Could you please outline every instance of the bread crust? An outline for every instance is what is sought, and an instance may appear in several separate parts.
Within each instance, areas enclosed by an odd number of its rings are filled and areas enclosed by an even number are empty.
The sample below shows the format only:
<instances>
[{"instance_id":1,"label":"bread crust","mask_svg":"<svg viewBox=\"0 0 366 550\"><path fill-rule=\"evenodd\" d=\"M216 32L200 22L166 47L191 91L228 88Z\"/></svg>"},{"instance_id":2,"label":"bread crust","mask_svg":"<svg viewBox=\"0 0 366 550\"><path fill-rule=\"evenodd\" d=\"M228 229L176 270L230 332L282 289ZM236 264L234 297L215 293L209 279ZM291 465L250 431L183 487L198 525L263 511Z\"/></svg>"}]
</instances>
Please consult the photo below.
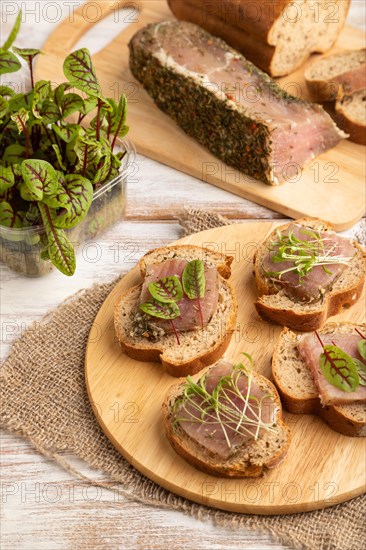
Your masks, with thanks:
<instances>
[{"instance_id":1,"label":"bread crust","mask_svg":"<svg viewBox=\"0 0 366 550\"><path fill-rule=\"evenodd\" d=\"M186 382L185 379L180 380L169 389L162 406L162 412L166 435L173 449L182 457L193 466L211 475L230 478L251 477L259 477L265 474L267 470L275 467L285 458L291 442L291 433L289 429L282 419L282 408L279 395L274 385L263 376L253 371L253 376L258 379L265 380L265 385L269 387L274 396L274 400L278 408L276 418L276 422L280 428L286 434L286 440L282 448L265 464L260 465L252 463L248 461L244 464L240 462L223 461L221 462L212 455L209 457L205 457L205 448L190 439L184 432L180 433L174 429L171 419L171 406L179 395Z\"/></svg>"},{"instance_id":2,"label":"bread crust","mask_svg":"<svg viewBox=\"0 0 366 550\"><path fill-rule=\"evenodd\" d=\"M184 251L199 258L205 251L210 254L211 261L215 259L219 275L219 284L224 286L230 295L231 303L230 313L226 321L225 330L221 330L216 340L209 347L190 359L173 360L170 355L163 336L161 340L154 343L147 340L143 343L135 341L125 336L126 325L121 322L120 315L121 304L130 303L136 312L137 310L142 287L142 283L126 290L115 303L114 310L114 318L115 334L124 353L135 360L146 362L160 362L165 372L174 377L181 377L196 373L219 359L225 353L235 329L237 310L237 303L234 289L227 279L231 273L230 266L234 258L218 253L213 253L207 249L198 246L186 245L177 245L170 247L163 247L147 253L140 261L140 272L144 279L149 263L154 263L153 259L157 254L159 257L174 254L182 255ZM198 331L186 331L181 334L188 336Z\"/></svg>"},{"instance_id":3,"label":"bread crust","mask_svg":"<svg viewBox=\"0 0 366 550\"><path fill-rule=\"evenodd\" d=\"M221 38L244 55L256 65L273 76L281 76L287 73L276 70L272 62L276 52L276 47L271 44L271 32L275 23L282 15L286 7L291 4L291 0L278 0L272 3L264 3L260 0L223 0L219 2L213 2L209 0L168 0L169 7L177 18L197 24L212 34ZM309 56L312 51L324 51L318 48L309 51ZM301 63L294 65L291 70L295 70ZM348 3L347 12L349 8L350 0L343 0ZM306 60L307 55L302 61Z\"/></svg>"},{"instance_id":4,"label":"bread crust","mask_svg":"<svg viewBox=\"0 0 366 550\"><path fill-rule=\"evenodd\" d=\"M365 280L366 256L366 251L360 244L355 241L351 242L357 251L356 255L362 260L364 268L355 284L349 287L343 288L339 290L335 289L329 290L325 295L322 303L314 302L314 308L309 311L305 309L299 313L291 308L285 309L275 308L267 304L262 298L264 296L278 294L282 292L272 286L262 273L261 264L263 256L267 251L267 242L277 233L275 229L257 251L254 257L254 274L259 297L255 304L256 309L259 315L264 319L278 324L287 326L295 330L308 332L316 330L322 327L328 318L339 313L345 308L347 308L356 303L361 296ZM308 217L295 220L296 223L310 227L332 230L331 224L315 218ZM280 227L282 229L286 229L293 221Z\"/></svg>"},{"instance_id":5,"label":"bread crust","mask_svg":"<svg viewBox=\"0 0 366 550\"><path fill-rule=\"evenodd\" d=\"M342 101L345 99L342 97L336 101L335 108L336 114L335 118L337 123L349 136L350 141L362 145L366 145L366 126L362 122L358 122L349 118L343 110ZM366 88L365 90L365 96L366 94Z\"/></svg>"},{"instance_id":6,"label":"bread crust","mask_svg":"<svg viewBox=\"0 0 366 550\"><path fill-rule=\"evenodd\" d=\"M285 327L282 331L275 347L272 360L272 373L275 384L278 390L285 409L294 414L312 414L318 416L334 430L344 435L352 437L362 437L366 436L366 415L365 421L361 421L353 416L350 408L346 405L332 405L322 406L315 383L310 391L306 395L302 396L296 395L295 391L287 387L285 382L281 375L284 365L282 365L281 349L284 341L289 342L289 346L295 347L297 334ZM340 323L336 326L343 327L358 327L364 331L366 326L352 323ZM335 326L333 323L324 327L320 334L327 333L328 329L334 330ZM308 369L303 359L299 356L299 362L301 362L301 368Z\"/></svg>"}]
</instances>

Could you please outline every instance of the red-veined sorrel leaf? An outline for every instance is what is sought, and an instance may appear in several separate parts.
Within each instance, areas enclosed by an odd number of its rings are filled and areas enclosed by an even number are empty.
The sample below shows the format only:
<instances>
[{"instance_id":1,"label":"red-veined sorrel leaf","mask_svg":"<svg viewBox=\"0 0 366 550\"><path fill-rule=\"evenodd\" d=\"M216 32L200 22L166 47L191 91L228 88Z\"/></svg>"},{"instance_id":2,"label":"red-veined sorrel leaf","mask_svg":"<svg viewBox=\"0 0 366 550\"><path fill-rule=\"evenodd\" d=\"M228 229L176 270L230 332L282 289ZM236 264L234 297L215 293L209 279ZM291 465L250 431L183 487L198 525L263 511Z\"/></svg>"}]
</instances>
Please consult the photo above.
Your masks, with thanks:
<instances>
[{"instance_id":1,"label":"red-veined sorrel leaf","mask_svg":"<svg viewBox=\"0 0 366 550\"><path fill-rule=\"evenodd\" d=\"M93 197L93 186L89 180L77 174L70 174L65 176L64 190L67 197L67 203L64 204L64 210L54 218L55 227L62 228L68 228L75 227L86 215L90 207Z\"/></svg>"},{"instance_id":2,"label":"red-veined sorrel leaf","mask_svg":"<svg viewBox=\"0 0 366 550\"><path fill-rule=\"evenodd\" d=\"M64 164L61 152L59 146L56 144L52 144L52 148L53 148L56 154L57 160L61 169L64 171L66 171L66 167Z\"/></svg>"},{"instance_id":3,"label":"red-veined sorrel leaf","mask_svg":"<svg viewBox=\"0 0 366 550\"><path fill-rule=\"evenodd\" d=\"M51 90L51 85L50 81L40 80L35 83L33 91L32 110L33 113L36 118L41 118L38 107L41 104L49 97Z\"/></svg>"},{"instance_id":4,"label":"red-veined sorrel leaf","mask_svg":"<svg viewBox=\"0 0 366 550\"><path fill-rule=\"evenodd\" d=\"M52 124L56 122L61 119L61 114L59 109L57 105L53 102L49 100L46 100L43 104L39 112L42 118L44 124L47 125Z\"/></svg>"},{"instance_id":5,"label":"red-veined sorrel leaf","mask_svg":"<svg viewBox=\"0 0 366 550\"><path fill-rule=\"evenodd\" d=\"M63 99L65 91L71 88L72 86L73 85L68 82L64 82L56 87L54 90L54 100L56 104L60 107L62 99Z\"/></svg>"},{"instance_id":6,"label":"red-veined sorrel leaf","mask_svg":"<svg viewBox=\"0 0 366 550\"><path fill-rule=\"evenodd\" d=\"M74 124L69 124L66 126L59 126L53 123L52 128L58 137L64 141L64 142L69 143L79 135L81 129L78 125Z\"/></svg>"},{"instance_id":7,"label":"red-veined sorrel leaf","mask_svg":"<svg viewBox=\"0 0 366 550\"><path fill-rule=\"evenodd\" d=\"M18 112L11 115L11 118L15 123L18 129L19 133L25 133L26 131L26 123L29 119L29 114L25 108L21 108Z\"/></svg>"},{"instance_id":8,"label":"red-veined sorrel leaf","mask_svg":"<svg viewBox=\"0 0 366 550\"><path fill-rule=\"evenodd\" d=\"M97 164L101 158L102 152L102 147L101 143L95 140L89 139L85 136L79 136L76 140L73 149L78 159L78 162L76 166L76 170L81 171L85 175L87 169L89 165Z\"/></svg>"},{"instance_id":9,"label":"red-veined sorrel leaf","mask_svg":"<svg viewBox=\"0 0 366 550\"><path fill-rule=\"evenodd\" d=\"M9 110L9 106L8 101L5 100L5 98L0 96L0 118L2 118L7 114Z\"/></svg>"},{"instance_id":10,"label":"red-veined sorrel leaf","mask_svg":"<svg viewBox=\"0 0 366 550\"><path fill-rule=\"evenodd\" d=\"M84 102L82 98L77 94L73 93L65 94L60 102L60 107L62 112L63 118L65 118L70 115L77 111L82 111L84 106Z\"/></svg>"},{"instance_id":11,"label":"red-veined sorrel leaf","mask_svg":"<svg viewBox=\"0 0 366 550\"><path fill-rule=\"evenodd\" d=\"M38 200L42 200L44 192L45 194L56 192L58 185L55 169L53 168L51 164L43 160L28 159L23 161L22 166L22 173L24 181L31 192L36 196Z\"/></svg>"},{"instance_id":12,"label":"red-veined sorrel leaf","mask_svg":"<svg viewBox=\"0 0 366 550\"><path fill-rule=\"evenodd\" d=\"M64 274L70 276L75 272L76 262L75 253L71 243L62 229L56 228L54 224L53 213L46 204L39 203L39 207L48 238L47 254L54 265Z\"/></svg>"},{"instance_id":13,"label":"red-veined sorrel leaf","mask_svg":"<svg viewBox=\"0 0 366 550\"><path fill-rule=\"evenodd\" d=\"M341 390L347 392L353 392L359 387L359 377L355 363L351 357L337 346L333 345L323 346L323 353L320 355L319 362L321 370L326 380L331 384Z\"/></svg>"},{"instance_id":14,"label":"red-veined sorrel leaf","mask_svg":"<svg viewBox=\"0 0 366 550\"><path fill-rule=\"evenodd\" d=\"M186 266L183 272L182 277L183 290L189 299L203 298L205 294L206 282L204 270L204 265L201 259L197 259L189 262Z\"/></svg>"},{"instance_id":15,"label":"red-veined sorrel leaf","mask_svg":"<svg viewBox=\"0 0 366 550\"><path fill-rule=\"evenodd\" d=\"M12 144L7 147L4 152L2 159L7 164L16 164L20 163L24 160L25 156L25 147L19 144Z\"/></svg>"},{"instance_id":16,"label":"red-veined sorrel leaf","mask_svg":"<svg viewBox=\"0 0 366 550\"><path fill-rule=\"evenodd\" d=\"M13 43L19 31L20 27L22 14L21 9L18 13L18 14L13 27L7 39L1 48L1 51L5 51L9 49Z\"/></svg>"},{"instance_id":17,"label":"red-veined sorrel leaf","mask_svg":"<svg viewBox=\"0 0 366 550\"><path fill-rule=\"evenodd\" d=\"M365 360L366 360L366 339L363 339L359 341L357 345L359 353L360 353L361 357Z\"/></svg>"},{"instance_id":18,"label":"red-veined sorrel leaf","mask_svg":"<svg viewBox=\"0 0 366 550\"><path fill-rule=\"evenodd\" d=\"M352 358L355 364L359 377L359 382L360 386L366 386L366 366L363 362L356 358Z\"/></svg>"},{"instance_id":19,"label":"red-veined sorrel leaf","mask_svg":"<svg viewBox=\"0 0 366 550\"><path fill-rule=\"evenodd\" d=\"M12 49L14 53L18 55L28 62L34 58L36 56L42 53L41 50L33 48L23 48L13 47Z\"/></svg>"},{"instance_id":20,"label":"red-veined sorrel leaf","mask_svg":"<svg viewBox=\"0 0 366 550\"><path fill-rule=\"evenodd\" d=\"M8 86L4 85L0 85L0 96L6 97L10 97L14 95L15 94L14 89Z\"/></svg>"},{"instance_id":21,"label":"red-veined sorrel leaf","mask_svg":"<svg viewBox=\"0 0 366 550\"><path fill-rule=\"evenodd\" d=\"M177 302L182 299L183 293L181 282L177 276L173 275L159 280L155 282L151 282L148 287L150 293L154 299L160 302L167 303Z\"/></svg>"},{"instance_id":22,"label":"red-veined sorrel leaf","mask_svg":"<svg viewBox=\"0 0 366 550\"><path fill-rule=\"evenodd\" d=\"M3 74L15 72L21 67L21 65L19 61L15 55L10 52L6 51L2 52L0 52L0 74Z\"/></svg>"},{"instance_id":23,"label":"red-veined sorrel leaf","mask_svg":"<svg viewBox=\"0 0 366 550\"><path fill-rule=\"evenodd\" d=\"M9 167L0 166L0 193L3 193L9 189L14 185L14 174L12 169L9 165Z\"/></svg>"},{"instance_id":24,"label":"red-veined sorrel leaf","mask_svg":"<svg viewBox=\"0 0 366 550\"><path fill-rule=\"evenodd\" d=\"M153 300L139 305L140 310L149 315L155 317L168 320L172 320L176 318L180 315L180 311L179 307L175 302L169 303L163 303L156 300Z\"/></svg>"},{"instance_id":25,"label":"red-veined sorrel leaf","mask_svg":"<svg viewBox=\"0 0 366 550\"><path fill-rule=\"evenodd\" d=\"M23 226L22 217L16 212L14 212L12 207L7 201L2 201L0 204L0 225L11 228L19 228Z\"/></svg>"},{"instance_id":26,"label":"red-veined sorrel leaf","mask_svg":"<svg viewBox=\"0 0 366 550\"><path fill-rule=\"evenodd\" d=\"M64 74L75 87L91 95L101 95L101 89L92 63L89 50L87 48L83 48L71 53L65 60L63 66Z\"/></svg>"}]
</instances>

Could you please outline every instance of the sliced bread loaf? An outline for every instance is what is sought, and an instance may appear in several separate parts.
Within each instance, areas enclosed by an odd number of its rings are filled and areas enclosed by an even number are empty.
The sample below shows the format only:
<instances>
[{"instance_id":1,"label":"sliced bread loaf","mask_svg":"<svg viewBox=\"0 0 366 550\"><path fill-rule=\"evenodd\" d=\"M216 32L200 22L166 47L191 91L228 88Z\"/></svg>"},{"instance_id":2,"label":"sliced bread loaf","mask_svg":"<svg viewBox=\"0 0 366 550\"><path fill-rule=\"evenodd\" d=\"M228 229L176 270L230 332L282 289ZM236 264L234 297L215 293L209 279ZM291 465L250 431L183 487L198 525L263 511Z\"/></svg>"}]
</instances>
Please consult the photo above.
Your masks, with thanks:
<instances>
[{"instance_id":1,"label":"sliced bread loaf","mask_svg":"<svg viewBox=\"0 0 366 550\"><path fill-rule=\"evenodd\" d=\"M195 467L211 474L223 477L257 477L263 474L266 470L277 466L284 458L288 450L291 440L291 434L289 429L282 420L282 408L278 394L273 384L263 376L249 368L242 374L253 381L247 385L264 393L273 405L273 417L269 429L261 429L259 435L250 437L243 435L242 440L228 427L229 437L235 438L235 447L227 456L223 457L222 453L215 452L215 445L223 444L221 428L214 429L215 433L207 435L210 444L208 448L204 443L206 435L202 439L202 430L196 438L188 433L179 419L183 414L180 409L180 404L189 384L185 379L181 381L169 390L162 409L167 438L176 452ZM220 395L216 391L223 379L231 376L235 367L226 361L221 360L207 370L196 384L201 384L203 379L209 377L216 369L221 369L223 375L208 392L214 395L213 400L216 404L220 399ZM229 416L227 405L223 405L223 415ZM243 391L243 398L248 400L249 391ZM213 430L213 424L208 421L207 430ZM210 398L206 398L205 405L210 408ZM241 427L245 426L245 414L243 416ZM206 430L204 422L201 429Z\"/></svg>"},{"instance_id":2,"label":"sliced bread loaf","mask_svg":"<svg viewBox=\"0 0 366 550\"><path fill-rule=\"evenodd\" d=\"M179 332L179 346L173 333L160 333L157 326L154 341L148 340L140 331L136 331L136 323L144 323L144 319L137 319L139 308L142 283L127 290L120 296L115 305L114 318L115 333L124 352L135 360L161 362L167 373L173 376L179 377L198 372L204 367L214 362L220 358L228 346L235 327L237 306L234 290L226 278L230 277L230 265L233 258L195 246L182 246L164 247L151 251L140 260L140 270L143 279L150 265L160 263L173 258L183 258L187 260L200 259L208 265L216 265L218 272L218 305L216 311L207 325L203 328Z\"/></svg>"},{"instance_id":3,"label":"sliced bread loaf","mask_svg":"<svg viewBox=\"0 0 366 550\"><path fill-rule=\"evenodd\" d=\"M268 253L268 244L276 238L277 228L258 249L254 258L254 273L259 297L255 305L260 316L265 319L301 331L311 331L319 329L330 316L338 314L344 308L350 307L360 298L364 285L366 269L366 251L356 242L352 242L354 254L347 267L334 281L329 289L311 301L296 300L293 296L289 295L286 289L280 288L276 282L267 277L263 269L263 262ZM303 218L294 223L319 231L333 233L331 226L326 222L317 219ZM285 230L291 224L286 224L278 229Z\"/></svg>"},{"instance_id":4,"label":"sliced bread loaf","mask_svg":"<svg viewBox=\"0 0 366 550\"><path fill-rule=\"evenodd\" d=\"M362 145L366 145L366 87L364 89L357 91L350 95L345 95L337 100L335 105L336 113L336 119L340 127L349 135L349 139L354 142Z\"/></svg>"},{"instance_id":5,"label":"sliced bread loaf","mask_svg":"<svg viewBox=\"0 0 366 550\"><path fill-rule=\"evenodd\" d=\"M349 50L340 52L320 59L314 62L304 73L305 80L315 102L327 101L335 101L341 89L348 95L366 88L366 48L359 50Z\"/></svg>"},{"instance_id":6,"label":"sliced bread loaf","mask_svg":"<svg viewBox=\"0 0 366 550\"><path fill-rule=\"evenodd\" d=\"M322 406L318 391L309 368L305 363L298 350L297 345L301 336L284 327L275 348L272 361L272 372L275 384L279 392L285 409L292 413L299 414L314 414L319 416L333 429L345 435L356 437L366 436L366 406L363 402L346 405L332 405ZM337 324L329 323L318 334L323 335L330 334L335 331L345 333L353 332L355 327L365 331L365 326L348 323Z\"/></svg>"},{"instance_id":7,"label":"sliced bread loaf","mask_svg":"<svg viewBox=\"0 0 366 550\"><path fill-rule=\"evenodd\" d=\"M268 72L273 76L281 76L290 73L303 64L312 52L326 52L332 47L344 25L350 4L349 0L337 0L331 3L326 0L320 0L313 4L309 2L292 2L288 0L278 0L274 2L264 2L260 0L227 0L220 2L209 0L168 0L169 6L177 18L197 24L216 36L220 37L233 47L238 50L259 67Z\"/></svg>"}]
</instances>

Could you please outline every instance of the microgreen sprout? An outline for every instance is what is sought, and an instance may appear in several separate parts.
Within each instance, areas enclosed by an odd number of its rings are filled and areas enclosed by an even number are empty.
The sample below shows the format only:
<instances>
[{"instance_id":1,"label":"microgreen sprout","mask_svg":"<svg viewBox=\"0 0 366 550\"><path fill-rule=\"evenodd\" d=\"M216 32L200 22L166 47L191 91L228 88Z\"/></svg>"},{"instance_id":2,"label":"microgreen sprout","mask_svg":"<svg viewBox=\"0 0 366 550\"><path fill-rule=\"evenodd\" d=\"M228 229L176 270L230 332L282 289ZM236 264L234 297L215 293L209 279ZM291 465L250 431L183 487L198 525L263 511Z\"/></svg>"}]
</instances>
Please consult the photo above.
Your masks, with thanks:
<instances>
[{"instance_id":1,"label":"microgreen sprout","mask_svg":"<svg viewBox=\"0 0 366 550\"><path fill-rule=\"evenodd\" d=\"M233 432L239 435L257 440L262 429L269 431L274 431L274 420L267 422L262 421L262 413L265 402L272 396L264 391L260 398L253 394L253 371L242 363L235 364L230 375L221 376L212 390L208 390L208 380L205 374L196 382L189 375L181 397L176 402L174 408L175 419L173 424L177 425L185 422L204 423L208 425L219 425L224 435L227 445L231 450L232 444L229 436ZM239 381L242 376L247 377L247 385L244 394L239 385ZM251 360L250 356L243 354L247 357Z\"/></svg>"},{"instance_id":2,"label":"microgreen sprout","mask_svg":"<svg viewBox=\"0 0 366 550\"><path fill-rule=\"evenodd\" d=\"M330 238L322 237L318 232L303 228L301 232L311 238L308 240L299 238L295 236L293 231L289 231L288 235L282 235L279 229L276 234L277 239L270 242L268 246L271 256L271 262L275 263L290 262L290 266L278 271L266 271L266 275L280 279L285 274L289 272L294 272L298 274L300 285L304 278L309 274L314 267L321 266L328 275L332 273L326 266L338 264L349 265L352 258L337 254L337 243L327 247Z\"/></svg>"}]
</instances>

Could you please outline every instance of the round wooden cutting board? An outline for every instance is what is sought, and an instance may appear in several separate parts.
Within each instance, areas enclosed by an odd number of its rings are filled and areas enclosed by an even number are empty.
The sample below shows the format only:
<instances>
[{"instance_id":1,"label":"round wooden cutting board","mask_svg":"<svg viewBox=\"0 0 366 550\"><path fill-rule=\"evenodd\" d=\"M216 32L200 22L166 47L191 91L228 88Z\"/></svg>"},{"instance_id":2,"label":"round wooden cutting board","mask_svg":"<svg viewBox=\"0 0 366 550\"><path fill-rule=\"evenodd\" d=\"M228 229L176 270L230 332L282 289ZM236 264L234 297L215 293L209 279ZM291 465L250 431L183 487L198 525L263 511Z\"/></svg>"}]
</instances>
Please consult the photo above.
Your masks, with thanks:
<instances>
[{"instance_id":1,"label":"round wooden cutting board","mask_svg":"<svg viewBox=\"0 0 366 550\"><path fill-rule=\"evenodd\" d=\"M231 511L259 514L284 514L321 508L342 502L362 493L366 484L366 438L350 438L334 432L317 417L284 413L285 419L292 429L293 439L289 452L283 463L260 479L233 479L217 478L196 470L175 453L165 437L161 413L161 405L168 388L177 381L163 372L159 363L143 363L130 359L122 353L114 335L113 324L113 306L120 293L141 280L136 266L116 287L101 307L90 332L86 355L86 382L91 404L102 429L115 446L132 465L152 480L171 491L196 502ZM252 272L252 259L256 249L276 224L263 222L238 224L206 231L186 238L178 242L204 245L234 256L232 280L238 299L238 317L236 330L225 356L234 362L239 360L241 352L246 351L254 358L256 370L270 377L270 359L281 328L259 320L253 305L256 295ZM331 321L348 320L360 323L364 317L365 294L360 301L350 309L335 317Z\"/></svg>"}]
</instances>

